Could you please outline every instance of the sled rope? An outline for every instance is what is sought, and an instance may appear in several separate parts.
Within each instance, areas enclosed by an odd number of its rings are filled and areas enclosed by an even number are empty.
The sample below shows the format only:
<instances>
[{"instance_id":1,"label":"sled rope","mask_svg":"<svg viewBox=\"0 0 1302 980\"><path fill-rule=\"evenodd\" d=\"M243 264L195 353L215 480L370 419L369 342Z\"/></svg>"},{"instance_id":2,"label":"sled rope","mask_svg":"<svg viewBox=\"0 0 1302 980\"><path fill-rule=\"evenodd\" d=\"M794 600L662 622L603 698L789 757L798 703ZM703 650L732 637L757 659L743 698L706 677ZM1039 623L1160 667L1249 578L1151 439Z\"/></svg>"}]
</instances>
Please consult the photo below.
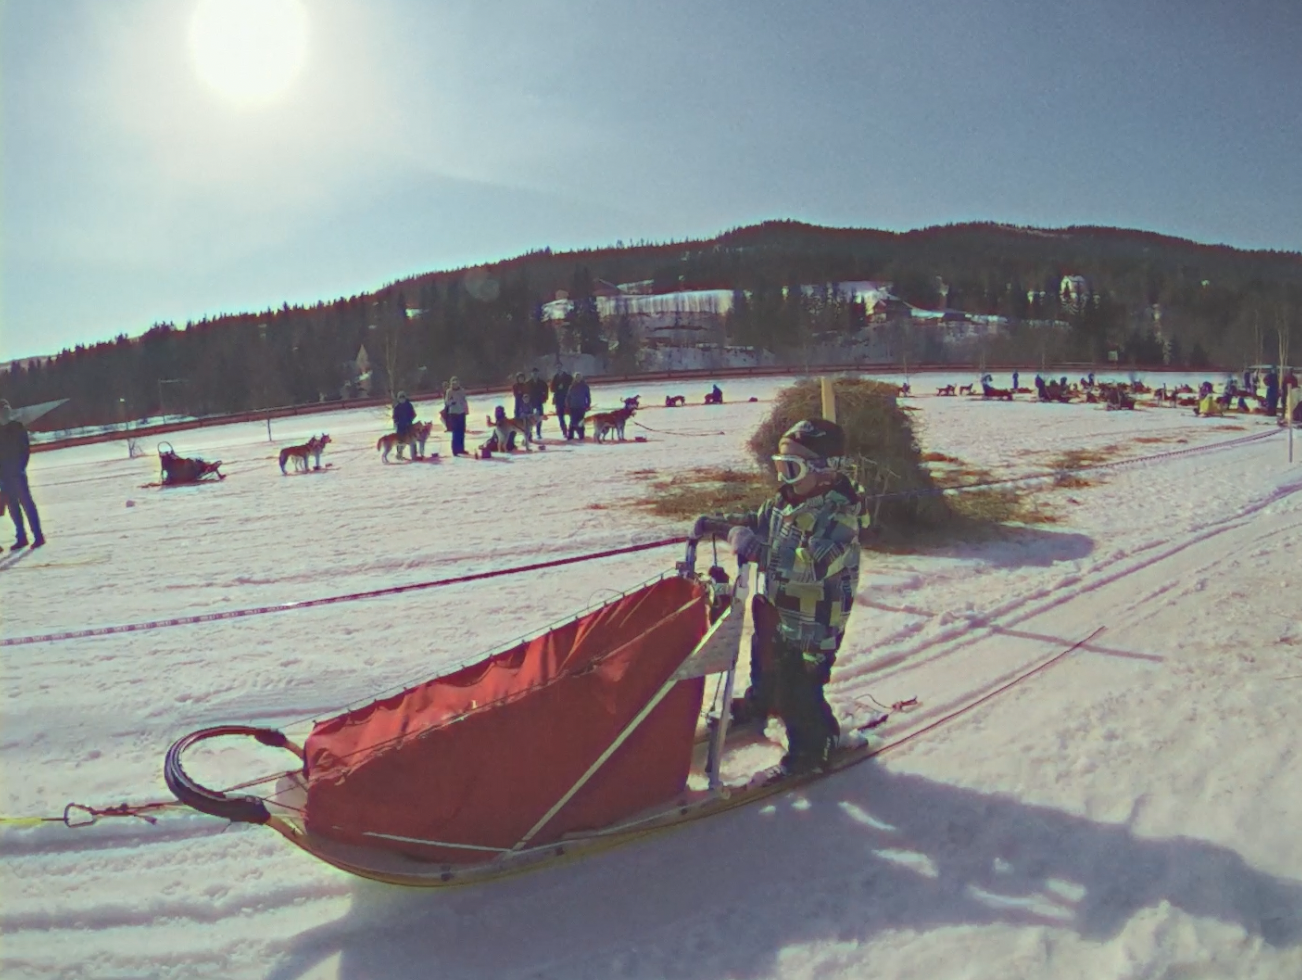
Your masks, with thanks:
<instances>
[{"instance_id":1,"label":"sled rope","mask_svg":"<svg viewBox=\"0 0 1302 980\"><path fill-rule=\"evenodd\" d=\"M130 624L73 630L0 639L0 648L112 635L235 619L389 596L540 570L682 544L682 537L673 537L630 546L492 571L308 600L141 622Z\"/></svg>"},{"instance_id":2,"label":"sled rope","mask_svg":"<svg viewBox=\"0 0 1302 980\"><path fill-rule=\"evenodd\" d=\"M35 817L0 817L0 825L32 826L47 823L61 823L72 829L91 826L106 817L135 817L152 824L157 824L157 818L150 815L151 811L183 807L176 800L131 804L125 803L99 808L76 803L67 803L61 816Z\"/></svg>"},{"instance_id":3,"label":"sled rope","mask_svg":"<svg viewBox=\"0 0 1302 980\"><path fill-rule=\"evenodd\" d=\"M1052 657L973 701L881 747L865 757L876 756L906 743L968 712L1054 665L1093 640L1106 628L1101 626ZM901 710L914 706L908 702L900 702ZM916 705L916 699L909 699Z\"/></svg>"},{"instance_id":4,"label":"sled rope","mask_svg":"<svg viewBox=\"0 0 1302 980\"><path fill-rule=\"evenodd\" d=\"M843 768L847 768L901 746L956 719L1034 676L1057 664L1104 632L1105 627L1098 627L1091 633L1043 662L969 703L854 760ZM125 803L102 808L97 808L69 802L61 816L45 817L0 817L0 825L37 825L45 823L62 823L70 828L89 827L104 817L136 817L154 825L158 819L149 814L153 811L185 808L179 801L157 801L133 805ZM675 826L701 819L719 811L713 810L707 813L684 816L680 821L665 827L629 831L629 839L636 839L658 833ZM892 705L892 709L909 710L918 704L916 697ZM793 788L800 780L787 783L780 782L773 785L774 794ZM254 785L277 777L265 777L228 788L225 792ZM752 801L757 797L747 796L738 801L738 806ZM77 819L79 813L86 815L86 819Z\"/></svg>"}]
</instances>

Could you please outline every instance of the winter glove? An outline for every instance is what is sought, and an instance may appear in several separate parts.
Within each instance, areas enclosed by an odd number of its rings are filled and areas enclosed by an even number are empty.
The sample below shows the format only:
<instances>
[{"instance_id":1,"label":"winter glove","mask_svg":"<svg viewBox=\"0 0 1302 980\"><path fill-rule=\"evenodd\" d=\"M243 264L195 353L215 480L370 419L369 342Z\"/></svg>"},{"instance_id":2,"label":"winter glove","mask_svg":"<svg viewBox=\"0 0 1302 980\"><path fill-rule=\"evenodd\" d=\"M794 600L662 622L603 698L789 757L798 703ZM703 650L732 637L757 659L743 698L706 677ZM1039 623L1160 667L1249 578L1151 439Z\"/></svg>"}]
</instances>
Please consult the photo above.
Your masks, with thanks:
<instances>
[{"instance_id":1,"label":"winter glove","mask_svg":"<svg viewBox=\"0 0 1302 980\"><path fill-rule=\"evenodd\" d=\"M697 518L690 536L692 540L699 540L709 535L724 537L728 535L733 526L718 517L704 515Z\"/></svg>"},{"instance_id":2,"label":"winter glove","mask_svg":"<svg viewBox=\"0 0 1302 980\"><path fill-rule=\"evenodd\" d=\"M727 534L727 538L740 564L758 560L762 546L761 539L749 528L742 526L731 527Z\"/></svg>"}]
</instances>

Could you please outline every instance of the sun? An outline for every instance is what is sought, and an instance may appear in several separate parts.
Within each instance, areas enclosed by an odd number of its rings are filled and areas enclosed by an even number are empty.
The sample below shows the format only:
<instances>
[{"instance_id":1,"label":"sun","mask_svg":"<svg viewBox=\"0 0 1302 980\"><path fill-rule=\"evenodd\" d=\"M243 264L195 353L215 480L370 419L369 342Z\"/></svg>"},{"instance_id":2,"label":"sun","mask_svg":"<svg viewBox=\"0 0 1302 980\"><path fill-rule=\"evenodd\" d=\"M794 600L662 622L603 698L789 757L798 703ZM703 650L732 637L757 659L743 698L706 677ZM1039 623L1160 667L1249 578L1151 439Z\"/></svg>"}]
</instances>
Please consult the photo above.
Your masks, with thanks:
<instances>
[{"instance_id":1,"label":"sun","mask_svg":"<svg viewBox=\"0 0 1302 980\"><path fill-rule=\"evenodd\" d=\"M307 17L300 0L200 0L191 19L189 35L190 48L197 73L201 80L226 99L241 106L255 106L273 101L289 87L304 63L307 43Z\"/></svg>"}]
</instances>

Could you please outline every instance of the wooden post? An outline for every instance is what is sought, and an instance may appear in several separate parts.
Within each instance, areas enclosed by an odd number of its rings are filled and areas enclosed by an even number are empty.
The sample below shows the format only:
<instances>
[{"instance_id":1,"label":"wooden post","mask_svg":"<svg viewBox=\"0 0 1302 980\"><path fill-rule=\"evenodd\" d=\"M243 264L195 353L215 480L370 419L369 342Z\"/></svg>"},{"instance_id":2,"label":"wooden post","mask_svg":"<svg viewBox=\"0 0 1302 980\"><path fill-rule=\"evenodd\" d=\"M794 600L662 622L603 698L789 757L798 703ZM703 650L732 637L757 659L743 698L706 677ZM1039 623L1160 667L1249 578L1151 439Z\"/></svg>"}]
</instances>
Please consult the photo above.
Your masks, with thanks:
<instances>
[{"instance_id":1,"label":"wooden post","mask_svg":"<svg viewBox=\"0 0 1302 980\"><path fill-rule=\"evenodd\" d=\"M822 409L822 417L829 421L836 422L836 411L835 396L832 377L824 375L821 379Z\"/></svg>"},{"instance_id":2,"label":"wooden post","mask_svg":"<svg viewBox=\"0 0 1302 980\"><path fill-rule=\"evenodd\" d=\"M1293 418L1299 404L1302 404L1302 388L1296 387L1288 390L1285 407L1288 432L1288 457L1290 465L1294 460L1293 436L1294 425Z\"/></svg>"}]
</instances>

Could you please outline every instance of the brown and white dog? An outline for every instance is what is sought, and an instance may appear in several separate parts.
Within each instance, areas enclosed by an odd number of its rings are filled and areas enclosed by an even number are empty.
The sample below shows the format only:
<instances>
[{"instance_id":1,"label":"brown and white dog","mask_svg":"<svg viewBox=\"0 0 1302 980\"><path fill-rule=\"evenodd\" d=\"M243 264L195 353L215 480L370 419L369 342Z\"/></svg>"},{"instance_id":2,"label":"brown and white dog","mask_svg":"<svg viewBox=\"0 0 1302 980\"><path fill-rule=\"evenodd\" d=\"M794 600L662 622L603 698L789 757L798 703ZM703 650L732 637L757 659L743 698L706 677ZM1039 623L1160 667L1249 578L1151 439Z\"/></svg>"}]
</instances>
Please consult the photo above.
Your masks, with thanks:
<instances>
[{"instance_id":1,"label":"brown and white dog","mask_svg":"<svg viewBox=\"0 0 1302 980\"><path fill-rule=\"evenodd\" d=\"M504 417L495 419L491 418L487 420L491 428L491 437L481 447L481 452L487 450L502 453L510 451L508 447L522 440L524 451L532 451L532 429L536 423L537 415L510 419ZM514 434L517 438L513 439Z\"/></svg>"},{"instance_id":2,"label":"brown and white dog","mask_svg":"<svg viewBox=\"0 0 1302 980\"><path fill-rule=\"evenodd\" d=\"M396 450L398 460L404 459L403 452L404 447L410 447L413 460L423 458L425 454L425 445L432 428L432 422L415 422L404 435L400 436L396 433L387 433L377 441L376 449L381 452L383 462L388 463L390 453Z\"/></svg>"},{"instance_id":3,"label":"brown and white dog","mask_svg":"<svg viewBox=\"0 0 1302 980\"><path fill-rule=\"evenodd\" d=\"M625 441L625 427L628 420L636 410L630 406L625 408L605 413L596 413L588 418L593 424L596 442L601 442L613 433L621 441Z\"/></svg>"},{"instance_id":4,"label":"brown and white dog","mask_svg":"<svg viewBox=\"0 0 1302 980\"><path fill-rule=\"evenodd\" d=\"M328 434L323 434L319 437L313 436L305 444L282 448L279 454L279 464L282 474L286 474L286 463L292 459L296 471L308 471L308 457L313 457L315 464L313 468L317 470L321 469L321 455L325 447L331 440Z\"/></svg>"}]
</instances>

